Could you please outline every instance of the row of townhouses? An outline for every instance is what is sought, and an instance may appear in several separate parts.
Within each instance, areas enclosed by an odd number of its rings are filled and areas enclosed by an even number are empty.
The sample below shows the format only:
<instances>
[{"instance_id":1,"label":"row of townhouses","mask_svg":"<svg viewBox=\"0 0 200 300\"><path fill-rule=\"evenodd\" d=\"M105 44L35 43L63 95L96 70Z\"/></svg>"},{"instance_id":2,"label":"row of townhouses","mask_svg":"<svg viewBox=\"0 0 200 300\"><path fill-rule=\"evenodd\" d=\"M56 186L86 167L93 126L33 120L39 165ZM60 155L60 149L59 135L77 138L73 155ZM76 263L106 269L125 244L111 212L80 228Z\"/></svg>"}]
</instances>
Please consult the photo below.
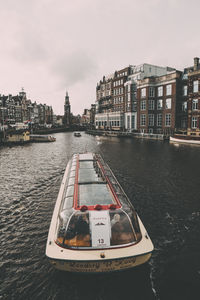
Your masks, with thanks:
<instances>
[{"instance_id":1,"label":"row of townhouses","mask_svg":"<svg viewBox=\"0 0 200 300\"><path fill-rule=\"evenodd\" d=\"M32 103L30 99L27 99L26 94L23 89L17 96L7 95L9 96L0 95L0 125L7 127L13 127L17 124L23 124L27 123L37 125L42 125L53 124L55 117L53 113L52 107L45 104L37 104L36 102Z\"/></svg>"},{"instance_id":2,"label":"row of townhouses","mask_svg":"<svg viewBox=\"0 0 200 300\"><path fill-rule=\"evenodd\" d=\"M175 132L182 132L191 135L200 135L200 69L199 58L195 57L193 66L185 68L183 72L169 67L162 67L149 64L144 64L136 66L131 65L108 76L104 76L102 80L97 84L96 91L96 106L95 125L98 129L121 130L132 132L148 133L169 135Z\"/></svg>"}]
</instances>

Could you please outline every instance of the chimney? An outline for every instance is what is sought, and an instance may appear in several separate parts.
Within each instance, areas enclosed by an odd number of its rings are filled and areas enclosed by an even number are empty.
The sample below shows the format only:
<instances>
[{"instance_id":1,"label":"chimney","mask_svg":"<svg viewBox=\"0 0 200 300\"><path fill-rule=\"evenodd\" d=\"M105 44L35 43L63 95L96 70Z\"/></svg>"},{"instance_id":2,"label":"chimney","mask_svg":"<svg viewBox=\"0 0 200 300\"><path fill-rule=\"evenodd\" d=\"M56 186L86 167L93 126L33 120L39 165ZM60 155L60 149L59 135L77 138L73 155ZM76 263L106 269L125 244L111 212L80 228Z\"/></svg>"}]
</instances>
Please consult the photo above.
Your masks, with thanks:
<instances>
[{"instance_id":1,"label":"chimney","mask_svg":"<svg viewBox=\"0 0 200 300\"><path fill-rule=\"evenodd\" d=\"M196 71L198 69L199 65L199 59L200 58L196 57L194 59L194 71Z\"/></svg>"}]
</instances>

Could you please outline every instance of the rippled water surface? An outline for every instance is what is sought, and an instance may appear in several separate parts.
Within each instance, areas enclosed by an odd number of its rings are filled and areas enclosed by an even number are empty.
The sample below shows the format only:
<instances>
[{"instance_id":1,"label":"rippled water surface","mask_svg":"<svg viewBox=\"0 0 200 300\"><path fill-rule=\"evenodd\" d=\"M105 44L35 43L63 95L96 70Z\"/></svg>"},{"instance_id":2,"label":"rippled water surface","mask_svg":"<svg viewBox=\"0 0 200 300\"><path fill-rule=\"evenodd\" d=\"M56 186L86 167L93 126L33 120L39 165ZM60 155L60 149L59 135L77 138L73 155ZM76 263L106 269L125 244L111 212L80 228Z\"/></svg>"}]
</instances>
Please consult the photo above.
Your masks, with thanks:
<instances>
[{"instance_id":1,"label":"rippled water surface","mask_svg":"<svg viewBox=\"0 0 200 300\"><path fill-rule=\"evenodd\" d=\"M0 148L0 264L0 299L85 299L90 300L123 299L199 299L200 271L200 147L171 145L166 142L111 138L103 139L82 133L82 138L75 138L72 133L59 133L54 135L57 140L53 143L38 143L21 146ZM48 231L56 199L67 162L73 153L91 151L101 153L104 159L110 166L138 212L155 246L155 250L149 263L138 268L118 273L97 275L77 275L54 270L45 256L45 250Z\"/></svg>"}]
</instances>

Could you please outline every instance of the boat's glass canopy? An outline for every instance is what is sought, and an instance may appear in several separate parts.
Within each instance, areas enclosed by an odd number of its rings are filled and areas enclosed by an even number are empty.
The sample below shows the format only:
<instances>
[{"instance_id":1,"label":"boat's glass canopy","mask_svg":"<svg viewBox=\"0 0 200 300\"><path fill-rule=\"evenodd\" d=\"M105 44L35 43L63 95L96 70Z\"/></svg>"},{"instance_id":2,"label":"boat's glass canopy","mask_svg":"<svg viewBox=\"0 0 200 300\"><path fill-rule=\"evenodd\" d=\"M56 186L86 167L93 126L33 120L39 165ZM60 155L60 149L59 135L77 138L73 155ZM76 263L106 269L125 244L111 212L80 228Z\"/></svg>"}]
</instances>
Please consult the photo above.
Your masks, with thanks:
<instances>
[{"instance_id":1,"label":"boat's glass canopy","mask_svg":"<svg viewBox=\"0 0 200 300\"><path fill-rule=\"evenodd\" d=\"M113 248L117 246L123 246L131 244L136 243L141 239L141 234L139 228L136 214L133 211L128 214L121 209L114 211L85 211L87 212L75 211L76 212L71 211L71 215L69 215L69 211L65 213L62 212L60 216L60 224L57 236L57 243L62 246L66 248L87 248L91 249L100 248Z\"/></svg>"},{"instance_id":2,"label":"boat's glass canopy","mask_svg":"<svg viewBox=\"0 0 200 300\"><path fill-rule=\"evenodd\" d=\"M120 245L123 246L136 243L141 239L141 234L138 223L137 215L134 209L128 200L109 167L105 164L101 158L91 153L87 153L74 156L71 162L71 167L69 172L59 217L59 221L56 241L60 246L68 248L84 248L92 249L116 247Z\"/></svg>"},{"instance_id":3,"label":"boat's glass canopy","mask_svg":"<svg viewBox=\"0 0 200 300\"><path fill-rule=\"evenodd\" d=\"M80 206L85 205L89 206L97 204L104 205L108 205L113 203L113 197L112 199L111 193L108 193L108 189L106 185L107 184L82 184L80 185L79 186L79 204Z\"/></svg>"},{"instance_id":4,"label":"boat's glass canopy","mask_svg":"<svg viewBox=\"0 0 200 300\"><path fill-rule=\"evenodd\" d=\"M90 160L94 160L94 154L92 153L87 153L83 154L79 154L79 161L83 161L88 160L86 161Z\"/></svg>"}]
</instances>

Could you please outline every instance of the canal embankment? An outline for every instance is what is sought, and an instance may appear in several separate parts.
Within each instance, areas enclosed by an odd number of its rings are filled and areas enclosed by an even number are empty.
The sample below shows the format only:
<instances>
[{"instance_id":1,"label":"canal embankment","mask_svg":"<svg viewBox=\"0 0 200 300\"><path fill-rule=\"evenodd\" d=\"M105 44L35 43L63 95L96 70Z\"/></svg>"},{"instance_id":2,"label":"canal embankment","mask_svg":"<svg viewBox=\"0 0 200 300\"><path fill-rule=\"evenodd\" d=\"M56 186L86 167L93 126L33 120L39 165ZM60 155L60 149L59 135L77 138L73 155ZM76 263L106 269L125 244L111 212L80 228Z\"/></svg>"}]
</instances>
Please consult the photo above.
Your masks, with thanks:
<instances>
[{"instance_id":1,"label":"canal embankment","mask_svg":"<svg viewBox=\"0 0 200 300\"><path fill-rule=\"evenodd\" d=\"M97 136L114 137L123 137L134 138L143 139L160 140L169 140L169 136L168 136L161 134L143 133L132 132L116 131L98 130L87 130L86 133L89 134Z\"/></svg>"}]
</instances>

